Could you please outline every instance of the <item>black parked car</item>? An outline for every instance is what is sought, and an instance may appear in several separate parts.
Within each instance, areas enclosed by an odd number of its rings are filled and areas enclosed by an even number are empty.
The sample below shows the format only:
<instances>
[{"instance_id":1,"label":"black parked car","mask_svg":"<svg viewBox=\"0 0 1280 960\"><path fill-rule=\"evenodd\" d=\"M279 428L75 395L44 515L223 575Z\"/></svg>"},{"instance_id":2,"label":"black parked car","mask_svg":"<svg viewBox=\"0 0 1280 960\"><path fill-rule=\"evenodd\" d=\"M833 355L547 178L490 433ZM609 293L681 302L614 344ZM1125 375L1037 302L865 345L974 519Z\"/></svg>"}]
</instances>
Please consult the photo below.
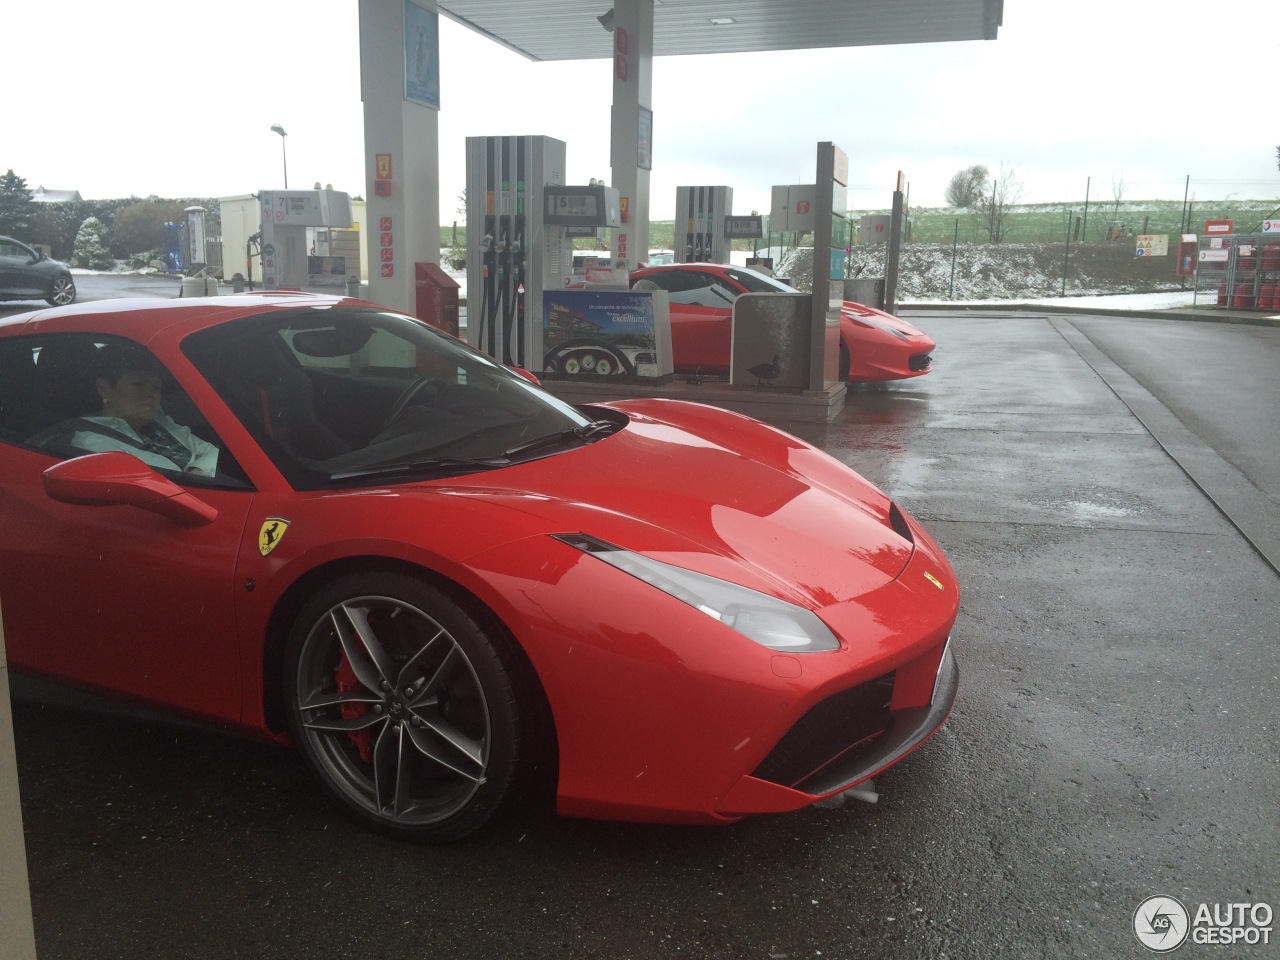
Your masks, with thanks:
<instances>
[{"instance_id":1,"label":"black parked car","mask_svg":"<svg viewBox=\"0 0 1280 960\"><path fill-rule=\"evenodd\" d=\"M64 263L49 258L42 253L13 238L0 236L0 300L31 299L45 299L50 305L60 306L72 303L76 297L76 288L69 269Z\"/></svg>"}]
</instances>

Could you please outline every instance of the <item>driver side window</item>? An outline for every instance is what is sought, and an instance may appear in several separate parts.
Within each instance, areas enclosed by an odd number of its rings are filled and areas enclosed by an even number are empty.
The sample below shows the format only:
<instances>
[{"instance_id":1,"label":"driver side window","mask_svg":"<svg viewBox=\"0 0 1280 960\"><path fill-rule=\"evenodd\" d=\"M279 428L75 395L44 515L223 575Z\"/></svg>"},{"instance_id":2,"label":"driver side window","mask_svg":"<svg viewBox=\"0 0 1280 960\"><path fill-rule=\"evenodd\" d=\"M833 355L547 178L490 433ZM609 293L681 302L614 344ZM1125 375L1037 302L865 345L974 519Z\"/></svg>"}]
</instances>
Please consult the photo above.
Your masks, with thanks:
<instances>
[{"instance_id":1,"label":"driver side window","mask_svg":"<svg viewBox=\"0 0 1280 960\"><path fill-rule=\"evenodd\" d=\"M141 345L119 337L84 334L57 334L0 339L0 441L36 449L65 459L109 449L127 452L158 470L185 479L201 478L220 485L245 486L248 480L185 391L154 356Z\"/></svg>"}]
</instances>

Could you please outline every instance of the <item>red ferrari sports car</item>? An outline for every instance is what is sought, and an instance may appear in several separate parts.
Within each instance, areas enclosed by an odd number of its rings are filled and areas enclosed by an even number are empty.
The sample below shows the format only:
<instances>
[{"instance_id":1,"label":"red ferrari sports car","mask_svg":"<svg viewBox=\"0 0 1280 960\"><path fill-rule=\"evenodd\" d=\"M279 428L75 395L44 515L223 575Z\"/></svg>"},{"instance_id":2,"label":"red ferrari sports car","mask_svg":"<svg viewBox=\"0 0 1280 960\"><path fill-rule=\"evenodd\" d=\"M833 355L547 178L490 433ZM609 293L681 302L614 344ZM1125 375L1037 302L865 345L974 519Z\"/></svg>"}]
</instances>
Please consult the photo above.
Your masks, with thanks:
<instances>
[{"instance_id":1,"label":"red ferrari sports car","mask_svg":"<svg viewBox=\"0 0 1280 960\"><path fill-rule=\"evenodd\" d=\"M732 302L742 293L796 293L794 288L748 268L708 263L682 263L640 269L631 274L632 288L665 289L669 295L673 352L676 372L684 374L728 374L730 362ZM925 333L891 314L848 300L841 310L840 379L856 382L886 381L920 376L929 373L936 342Z\"/></svg>"},{"instance_id":2,"label":"red ferrari sports car","mask_svg":"<svg viewBox=\"0 0 1280 960\"><path fill-rule=\"evenodd\" d=\"M707 825L793 809L839 794L902 758L945 722L958 689L948 643L958 607L958 583L940 548L912 517L847 467L801 441L744 416L681 401L639 400L573 408L516 372L418 320L344 297L281 293L173 300L111 300L0 319L0 589L9 659L15 671L106 693L298 747L324 787L358 817L390 833L438 842L478 830L529 778L550 777L564 815Z\"/></svg>"}]
</instances>

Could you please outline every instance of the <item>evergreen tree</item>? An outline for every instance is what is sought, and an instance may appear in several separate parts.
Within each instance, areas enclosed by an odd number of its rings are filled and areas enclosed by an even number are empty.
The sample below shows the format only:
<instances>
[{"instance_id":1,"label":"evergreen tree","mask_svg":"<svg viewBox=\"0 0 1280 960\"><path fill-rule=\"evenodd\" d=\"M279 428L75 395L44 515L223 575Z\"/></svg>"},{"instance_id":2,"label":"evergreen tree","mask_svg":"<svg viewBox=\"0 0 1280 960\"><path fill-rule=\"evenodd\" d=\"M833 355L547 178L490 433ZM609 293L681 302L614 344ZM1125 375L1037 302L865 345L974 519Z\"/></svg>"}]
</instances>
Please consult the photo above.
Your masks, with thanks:
<instances>
[{"instance_id":1,"label":"evergreen tree","mask_svg":"<svg viewBox=\"0 0 1280 960\"><path fill-rule=\"evenodd\" d=\"M74 259L79 266L91 269L103 270L110 269L114 264L107 240L106 229L102 222L95 217L90 217L82 223L76 238L74 248Z\"/></svg>"},{"instance_id":2,"label":"evergreen tree","mask_svg":"<svg viewBox=\"0 0 1280 960\"><path fill-rule=\"evenodd\" d=\"M25 179L18 176L11 167L0 179L0 234L8 235L21 240L27 240L33 216L33 204Z\"/></svg>"},{"instance_id":3,"label":"evergreen tree","mask_svg":"<svg viewBox=\"0 0 1280 960\"><path fill-rule=\"evenodd\" d=\"M56 259L67 261L72 257L76 235L82 222L95 213L93 201L80 201L36 203L30 234L30 242L48 244L51 249L51 255Z\"/></svg>"}]
</instances>

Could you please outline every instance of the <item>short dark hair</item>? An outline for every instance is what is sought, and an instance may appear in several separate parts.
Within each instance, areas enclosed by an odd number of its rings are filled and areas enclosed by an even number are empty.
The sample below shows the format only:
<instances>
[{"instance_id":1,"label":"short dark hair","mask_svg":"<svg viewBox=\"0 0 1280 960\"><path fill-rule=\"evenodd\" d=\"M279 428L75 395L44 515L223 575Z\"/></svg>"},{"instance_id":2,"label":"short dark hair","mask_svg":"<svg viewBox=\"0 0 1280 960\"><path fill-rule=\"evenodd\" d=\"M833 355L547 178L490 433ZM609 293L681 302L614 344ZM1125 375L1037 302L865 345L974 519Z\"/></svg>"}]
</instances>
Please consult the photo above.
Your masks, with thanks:
<instances>
[{"instance_id":1,"label":"short dark hair","mask_svg":"<svg viewBox=\"0 0 1280 960\"><path fill-rule=\"evenodd\" d=\"M112 342L100 348L94 359L94 371L95 379L103 379L114 386L126 374L137 372L144 372L163 377L165 371L159 361L141 345L125 342Z\"/></svg>"}]
</instances>

